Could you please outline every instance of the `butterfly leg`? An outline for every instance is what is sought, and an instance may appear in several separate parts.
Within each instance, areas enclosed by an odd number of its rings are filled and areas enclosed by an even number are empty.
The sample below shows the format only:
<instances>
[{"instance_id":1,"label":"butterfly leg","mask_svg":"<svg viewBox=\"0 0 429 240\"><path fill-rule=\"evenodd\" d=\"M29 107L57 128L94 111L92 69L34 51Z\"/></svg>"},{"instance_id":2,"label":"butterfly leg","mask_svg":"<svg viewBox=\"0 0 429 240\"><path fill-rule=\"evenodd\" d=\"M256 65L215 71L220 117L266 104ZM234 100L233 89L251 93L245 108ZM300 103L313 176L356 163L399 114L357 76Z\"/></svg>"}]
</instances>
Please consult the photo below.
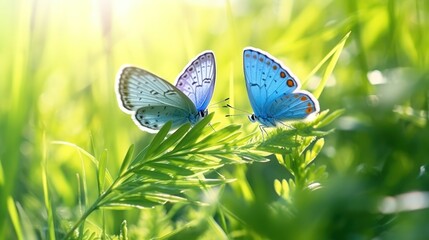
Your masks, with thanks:
<instances>
[{"instance_id":1,"label":"butterfly leg","mask_svg":"<svg viewBox=\"0 0 429 240\"><path fill-rule=\"evenodd\" d=\"M286 129L294 130L295 128L293 125L284 123L285 122L278 122L285 127L286 127Z\"/></svg>"},{"instance_id":2,"label":"butterfly leg","mask_svg":"<svg viewBox=\"0 0 429 240\"><path fill-rule=\"evenodd\" d=\"M262 141L263 143L265 141L264 136L264 132L267 136L268 138L268 134L266 130L265 131L265 126L263 125L259 125L259 128L261 132L262 136Z\"/></svg>"}]
</instances>

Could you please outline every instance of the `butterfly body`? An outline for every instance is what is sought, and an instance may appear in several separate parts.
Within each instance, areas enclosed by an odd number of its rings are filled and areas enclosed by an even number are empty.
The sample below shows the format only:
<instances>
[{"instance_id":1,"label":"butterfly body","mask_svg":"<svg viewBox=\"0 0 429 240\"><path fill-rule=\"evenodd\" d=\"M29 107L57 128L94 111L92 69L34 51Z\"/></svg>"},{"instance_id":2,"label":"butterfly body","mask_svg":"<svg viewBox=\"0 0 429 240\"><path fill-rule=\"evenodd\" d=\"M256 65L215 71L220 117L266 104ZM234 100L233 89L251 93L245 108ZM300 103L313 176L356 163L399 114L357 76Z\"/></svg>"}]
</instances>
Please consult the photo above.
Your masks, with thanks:
<instances>
[{"instance_id":1,"label":"butterfly body","mask_svg":"<svg viewBox=\"0 0 429 240\"><path fill-rule=\"evenodd\" d=\"M197 56L195 59L188 64L178 78L175 86L161 78L141 68L130 66L126 66L121 69L118 75L117 82L117 95L119 105L124 112L131 114L134 121L139 128L150 133L155 133L168 121L172 122L171 130L176 129L185 123L189 122L193 125L208 114L207 106L213 94L215 82L215 62L214 55L211 51L206 51Z\"/></svg>"},{"instance_id":2,"label":"butterfly body","mask_svg":"<svg viewBox=\"0 0 429 240\"><path fill-rule=\"evenodd\" d=\"M315 97L310 93L300 89L300 82L291 72L276 59L270 55L258 49L249 47L244 49L243 56L243 62L246 85L249 99L254 112L253 114L249 116L249 120L253 122L258 121L263 127L274 127L283 122L303 119L320 111L319 103Z\"/></svg>"}]
</instances>

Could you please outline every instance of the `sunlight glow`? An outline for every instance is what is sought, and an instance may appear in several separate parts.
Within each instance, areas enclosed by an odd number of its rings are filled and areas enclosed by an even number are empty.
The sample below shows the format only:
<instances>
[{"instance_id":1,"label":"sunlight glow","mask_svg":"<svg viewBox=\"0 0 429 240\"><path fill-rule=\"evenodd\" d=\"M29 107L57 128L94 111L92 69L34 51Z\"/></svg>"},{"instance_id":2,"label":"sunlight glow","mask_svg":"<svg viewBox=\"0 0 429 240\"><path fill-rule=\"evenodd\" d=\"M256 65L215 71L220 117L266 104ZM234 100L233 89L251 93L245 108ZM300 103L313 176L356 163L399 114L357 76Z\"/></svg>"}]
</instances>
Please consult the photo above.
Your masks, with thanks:
<instances>
[{"instance_id":1,"label":"sunlight glow","mask_svg":"<svg viewBox=\"0 0 429 240\"><path fill-rule=\"evenodd\" d=\"M372 85L375 85L384 84L388 81L386 79L381 72L382 71L376 70L375 70L368 73L367 74L368 79Z\"/></svg>"},{"instance_id":2,"label":"sunlight glow","mask_svg":"<svg viewBox=\"0 0 429 240\"><path fill-rule=\"evenodd\" d=\"M399 195L393 197L389 196L384 198L379 206L379 211L385 214L389 214L406 211L412 211L422 209L429 208L429 192L411 192Z\"/></svg>"}]
</instances>

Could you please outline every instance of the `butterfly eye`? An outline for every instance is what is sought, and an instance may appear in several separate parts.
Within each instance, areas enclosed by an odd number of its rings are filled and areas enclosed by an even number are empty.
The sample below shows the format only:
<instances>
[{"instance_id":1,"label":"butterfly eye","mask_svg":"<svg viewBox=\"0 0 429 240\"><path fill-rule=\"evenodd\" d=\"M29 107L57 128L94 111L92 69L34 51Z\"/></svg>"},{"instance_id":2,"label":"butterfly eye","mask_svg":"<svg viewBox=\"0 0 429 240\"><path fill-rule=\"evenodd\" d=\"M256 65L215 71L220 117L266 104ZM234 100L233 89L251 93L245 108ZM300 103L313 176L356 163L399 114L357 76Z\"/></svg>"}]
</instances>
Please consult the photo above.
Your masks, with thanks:
<instances>
[{"instance_id":1,"label":"butterfly eye","mask_svg":"<svg viewBox=\"0 0 429 240\"><path fill-rule=\"evenodd\" d=\"M208 110L207 109L203 111L199 111L198 113L199 117L203 118L208 115Z\"/></svg>"},{"instance_id":2,"label":"butterfly eye","mask_svg":"<svg viewBox=\"0 0 429 240\"><path fill-rule=\"evenodd\" d=\"M249 121L254 122L256 121L256 117L255 114L250 115L248 116L249 120Z\"/></svg>"}]
</instances>

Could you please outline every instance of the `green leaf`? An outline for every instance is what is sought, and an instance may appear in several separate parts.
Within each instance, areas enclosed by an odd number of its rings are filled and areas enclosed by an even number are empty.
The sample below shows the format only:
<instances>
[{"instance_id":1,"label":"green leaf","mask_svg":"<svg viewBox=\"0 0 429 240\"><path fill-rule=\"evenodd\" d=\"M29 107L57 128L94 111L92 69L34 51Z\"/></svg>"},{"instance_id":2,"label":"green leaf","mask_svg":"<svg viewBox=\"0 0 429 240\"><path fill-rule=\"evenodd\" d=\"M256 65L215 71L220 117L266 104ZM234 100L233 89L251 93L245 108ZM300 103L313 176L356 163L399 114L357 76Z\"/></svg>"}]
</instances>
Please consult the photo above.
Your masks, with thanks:
<instances>
[{"instance_id":1,"label":"green leaf","mask_svg":"<svg viewBox=\"0 0 429 240\"><path fill-rule=\"evenodd\" d=\"M312 149L308 151L306 151L305 158L305 166L307 166L314 161L314 160L320 152L322 149L324 145L324 139L322 138L318 140L317 140L314 145Z\"/></svg>"},{"instance_id":2,"label":"green leaf","mask_svg":"<svg viewBox=\"0 0 429 240\"><path fill-rule=\"evenodd\" d=\"M140 170L135 170L134 172L141 177L143 177L153 179L166 180L170 180L174 178L170 175L165 173L149 170L145 169L138 169Z\"/></svg>"},{"instance_id":3,"label":"green leaf","mask_svg":"<svg viewBox=\"0 0 429 240\"><path fill-rule=\"evenodd\" d=\"M341 109L337 110L325 117L321 119L320 120L315 126L317 128L321 128L329 124L343 114L345 111L344 109Z\"/></svg>"},{"instance_id":4,"label":"green leaf","mask_svg":"<svg viewBox=\"0 0 429 240\"><path fill-rule=\"evenodd\" d=\"M125 173L129 166L132 158L132 156L134 152L134 144L132 144L128 149L128 150L125 156L123 161L122 162L121 167L119 172L119 176L121 176Z\"/></svg>"},{"instance_id":5,"label":"green leaf","mask_svg":"<svg viewBox=\"0 0 429 240\"><path fill-rule=\"evenodd\" d=\"M128 233L127 222L128 221L124 220L123 221L121 224L121 228L119 238L121 240L128 240Z\"/></svg>"},{"instance_id":6,"label":"green leaf","mask_svg":"<svg viewBox=\"0 0 429 240\"><path fill-rule=\"evenodd\" d=\"M152 158L155 154L156 155L154 151L158 148L162 141L164 140L168 133L171 127L172 123L171 121L168 121L159 131L152 140L146 151L146 153L144 157L145 160Z\"/></svg>"},{"instance_id":7,"label":"green leaf","mask_svg":"<svg viewBox=\"0 0 429 240\"><path fill-rule=\"evenodd\" d=\"M210 114L195 125L181 140L176 146L174 149L176 150L179 149L184 148L187 146L191 145L197 141L200 134L203 129L212 119L214 115L214 113L210 113Z\"/></svg>"},{"instance_id":8,"label":"green leaf","mask_svg":"<svg viewBox=\"0 0 429 240\"><path fill-rule=\"evenodd\" d=\"M151 162L146 165L152 167L158 171L168 173L174 176L189 176L194 174L194 172L186 168L171 164L167 163Z\"/></svg>"},{"instance_id":9,"label":"green leaf","mask_svg":"<svg viewBox=\"0 0 429 240\"><path fill-rule=\"evenodd\" d=\"M126 210L130 208L131 207L140 209L151 208L161 205L166 203L166 201L161 202L157 201L153 201L145 198L146 197L142 197L138 199L128 199L111 203L107 203L100 207L104 209L115 210Z\"/></svg>"},{"instance_id":10,"label":"green leaf","mask_svg":"<svg viewBox=\"0 0 429 240\"><path fill-rule=\"evenodd\" d=\"M204 146L211 145L219 144L225 138L233 133L234 133L239 129L242 127L239 125L230 125L226 127L211 134L202 140L201 142Z\"/></svg>"},{"instance_id":11,"label":"green leaf","mask_svg":"<svg viewBox=\"0 0 429 240\"><path fill-rule=\"evenodd\" d=\"M192 124L188 123L183 125L179 128L170 136L162 142L154 152L155 155L158 155L163 153L168 149L171 147L181 139L190 128Z\"/></svg>"},{"instance_id":12,"label":"green leaf","mask_svg":"<svg viewBox=\"0 0 429 240\"><path fill-rule=\"evenodd\" d=\"M107 159L107 150L104 150L100 158L98 168L98 188L100 196L103 193L104 189L105 178Z\"/></svg>"}]
</instances>

